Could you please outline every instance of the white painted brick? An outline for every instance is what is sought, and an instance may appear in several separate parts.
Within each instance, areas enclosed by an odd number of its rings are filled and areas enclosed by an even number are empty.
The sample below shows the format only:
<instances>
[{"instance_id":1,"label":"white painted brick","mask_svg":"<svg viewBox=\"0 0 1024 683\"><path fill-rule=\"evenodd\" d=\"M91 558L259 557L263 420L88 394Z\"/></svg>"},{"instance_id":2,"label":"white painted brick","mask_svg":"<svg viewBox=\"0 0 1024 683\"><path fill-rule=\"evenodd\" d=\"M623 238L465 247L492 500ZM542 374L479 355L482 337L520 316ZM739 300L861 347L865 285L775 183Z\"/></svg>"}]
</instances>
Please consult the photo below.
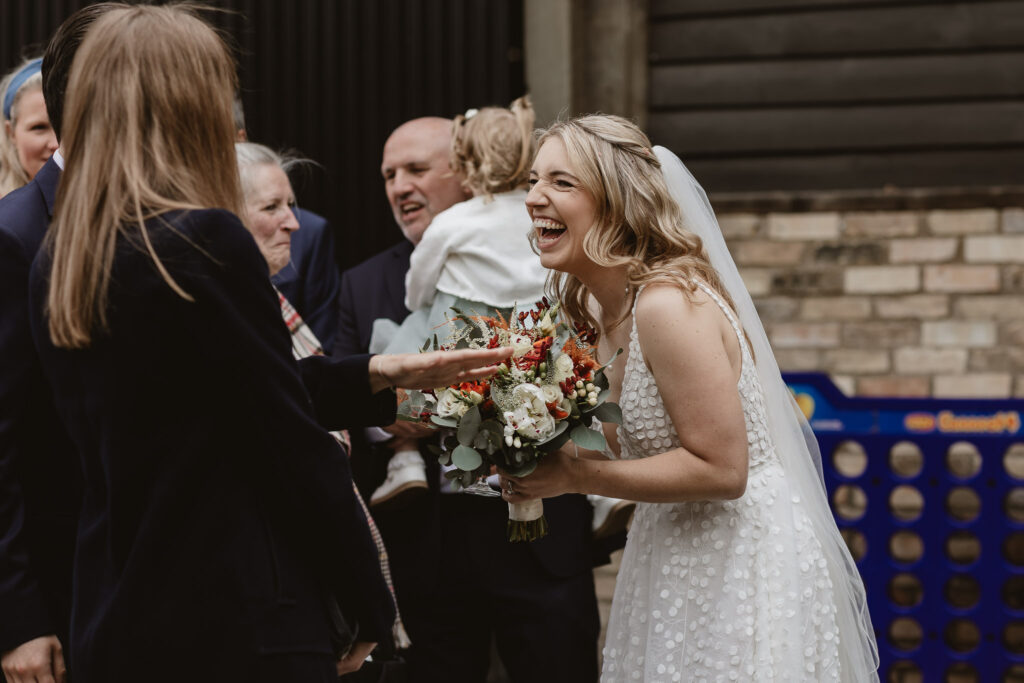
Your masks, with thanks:
<instances>
[{"instance_id":1,"label":"white painted brick","mask_svg":"<svg viewBox=\"0 0 1024 683\"><path fill-rule=\"evenodd\" d=\"M993 233L998 230L999 212L994 209L974 209L970 210L941 210L931 211L926 214L926 221L931 233L938 235L947 235Z\"/></svg>"},{"instance_id":2,"label":"white painted brick","mask_svg":"<svg viewBox=\"0 0 1024 683\"><path fill-rule=\"evenodd\" d=\"M949 315L949 299L948 295L932 294L919 294L915 295L892 297L875 297L874 302L876 313L880 318L889 319L911 318L916 319L927 319L942 318Z\"/></svg>"},{"instance_id":3,"label":"white painted brick","mask_svg":"<svg viewBox=\"0 0 1024 683\"><path fill-rule=\"evenodd\" d=\"M876 293L907 293L917 291L920 287L920 269L916 266L856 266L847 268L844 272L844 291L851 293L871 294Z\"/></svg>"},{"instance_id":4,"label":"white painted brick","mask_svg":"<svg viewBox=\"0 0 1024 683\"><path fill-rule=\"evenodd\" d=\"M1024 295L997 295L963 296L958 297L954 304L954 317L959 318L970 319L974 318L992 320L1024 320Z\"/></svg>"},{"instance_id":5,"label":"white painted brick","mask_svg":"<svg viewBox=\"0 0 1024 683\"><path fill-rule=\"evenodd\" d=\"M906 376L883 375L872 377L857 377L857 396L886 397L925 397L930 395L930 378L919 376L914 377Z\"/></svg>"},{"instance_id":6,"label":"white painted brick","mask_svg":"<svg viewBox=\"0 0 1024 683\"><path fill-rule=\"evenodd\" d=\"M748 291L752 297L763 296L768 295L772 289L772 281L773 271L767 269L743 268L739 270L742 279Z\"/></svg>"},{"instance_id":7,"label":"white painted brick","mask_svg":"<svg viewBox=\"0 0 1024 683\"><path fill-rule=\"evenodd\" d=\"M834 347L839 345L840 325L837 323L778 323L771 326L771 342L773 346L780 348L815 348Z\"/></svg>"},{"instance_id":8,"label":"white painted brick","mask_svg":"<svg viewBox=\"0 0 1024 683\"><path fill-rule=\"evenodd\" d=\"M768 214L768 236L773 239L795 241L806 240L833 240L839 238L840 228L839 214L831 212L813 212L805 213Z\"/></svg>"},{"instance_id":9,"label":"white painted brick","mask_svg":"<svg viewBox=\"0 0 1024 683\"><path fill-rule=\"evenodd\" d=\"M757 234L762 220L762 216L758 214L746 213L737 213L735 214L719 214L717 218L722 232L726 240L750 238Z\"/></svg>"},{"instance_id":10,"label":"white painted brick","mask_svg":"<svg viewBox=\"0 0 1024 683\"><path fill-rule=\"evenodd\" d=\"M798 299L791 297L762 297L753 301L759 315L764 322L774 322L792 319L799 309L800 303Z\"/></svg>"},{"instance_id":11,"label":"white painted brick","mask_svg":"<svg viewBox=\"0 0 1024 683\"><path fill-rule=\"evenodd\" d=\"M1000 275L998 266L986 265L960 265L946 264L924 266L924 289L928 292L949 292L953 293L992 292L998 291L1000 287Z\"/></svg>"},{"instance_id":12,"label":"white painted brick","mask_svg":"<svg viewBox=\"0 0 1024 683\"><path fill-rule=\"evenodd\" d=\"M889 262L894 263L941 263L951 260L955 256L958 245L958 238L918 238L916 239L900 239L892 240L889 244Z\"/></svg>"},{"instance_id":13,"label":"white painted brick","mask_svg":"<svg viewBox=\"0 0 1024 683\"><path fill-rule=\"evenodd\" d=\"M967 369L968 351L962 348L915 348L905 347L894 351L894 369L897 373L913 375L941 373L962 373Z\"/></svg>"},{"instance_id":14,"label":"white painted brick","mask_svg":"<svg viewBox=\"0 0 1024 683\"><path fill-rule=\"evenodd\" d=\"M976 236L966 237L964 241L964 260L970 263L1024 263L1024 235L997 235L993 236Z\"/></svg>"},{"instance_id":15,"label":"white painted brick","mask_svg":"<svg viewBox=\"0 0 1024 683\"><path fill-rule=\"evenodd\" d=\"M787 372L798 372L817 371L822 368L819 351L815 349L802 348L798 349L790 349L780 348L774 351L775 358L781 370Z\"/></svg>"},{"instance_id":16,"label":"white painted brick","mask_svg":"<svg viewBox=\"0 0 1024 683\"><path fill-rule=\"evenodd\" d=\"M914 212L898 211L892 212L878 211L876 212L851 212L843 215L842 224L842 230L845 236L856 237L885 237L912 236L918 234L921 220L919 214Z\"/></svg>"},{"instance_id":17,"label":"white painted brick","mask_svg":"<svg viewBox=\"0 0 1024 683\"><path fill-rule=\"evenodd\" d=\"M991 347L996 344L997 336L997 326L995 322L975 320L971 321L963 321L952 320L948 321L932 321L924 322L922 326L922 344L931 347L959 347L974 348Z\"/></svg>"},{"instance_id":18,"label":"white painted brick","mask_svg":"<svg viewBox=\"0 0 1024 683\"><path fill-rule=\"evenodd\" d=\"M741 241L732 246L732 253L738 265L773 266L799 265L803 257L804 245L791 243L764 240Z\"/></svg>"},{"instance_id":19,"label":"white painted brick","mask_svg":"<svg viewBox=\"0 0 1024 683\"><path fill-rule=\"evenodd\" d=\"M1009 373L973 373L964 375L939 375L934 378L934 397L939 398L1010 398L1013 381L1013 375Z\"/></svg>"},{"instance_id":20,"label":"white painted brick","mask_svg":"<svg viewBox=\"0 0 1024 683\"><path fill-rule=\"evenodd\" d=\"M890 367L889 354L886 350L852 349L843 348L826 351L824 355L824 367L827 372L856 373L883 373L889 371Z\"/></svg>"},{"instance_id":21,"label":"white painted brick","mask_svg":"<svg viewBox=\"0 0 1024 683\"><path fill-rule=\"evenodd\" d=\"M802 319L810 321L831 320L861 320L869 318L871 314L871 299L867 297L843 296L845 297L820 297L803 299L800 315Z\"/></svg>"}]
</instances>

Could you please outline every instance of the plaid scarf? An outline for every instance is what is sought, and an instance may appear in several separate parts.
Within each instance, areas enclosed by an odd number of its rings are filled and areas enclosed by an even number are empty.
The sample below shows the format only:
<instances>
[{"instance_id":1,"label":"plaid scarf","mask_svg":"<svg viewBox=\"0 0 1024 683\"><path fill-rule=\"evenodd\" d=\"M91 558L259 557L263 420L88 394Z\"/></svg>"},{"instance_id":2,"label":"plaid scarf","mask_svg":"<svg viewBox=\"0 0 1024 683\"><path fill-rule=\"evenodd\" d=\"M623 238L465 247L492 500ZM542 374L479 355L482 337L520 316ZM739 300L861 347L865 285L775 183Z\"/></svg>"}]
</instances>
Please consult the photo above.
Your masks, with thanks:
<instances>
[{"instance_id":1,"label":"plaid scarf","mask_svg":"<svg viewBox=\"0 0 1024 683\"><path fill-rule=\"evenodd\" d=\"M324 355L322 347L314 334L284 295L275 289L279 299L282 316L291 334L293 355L296 360L312 356ZM396 647L400 649L409 648L410 642L400 616L393 586L387 552L381 535L363 499L353 484L354 493L365 515L372 538L377 548L380 567L395 606L396 616L393 632ZM351 451L351 441L347 431L336 431L331 433L348 455Z\"/></svg>"}]
</instances>

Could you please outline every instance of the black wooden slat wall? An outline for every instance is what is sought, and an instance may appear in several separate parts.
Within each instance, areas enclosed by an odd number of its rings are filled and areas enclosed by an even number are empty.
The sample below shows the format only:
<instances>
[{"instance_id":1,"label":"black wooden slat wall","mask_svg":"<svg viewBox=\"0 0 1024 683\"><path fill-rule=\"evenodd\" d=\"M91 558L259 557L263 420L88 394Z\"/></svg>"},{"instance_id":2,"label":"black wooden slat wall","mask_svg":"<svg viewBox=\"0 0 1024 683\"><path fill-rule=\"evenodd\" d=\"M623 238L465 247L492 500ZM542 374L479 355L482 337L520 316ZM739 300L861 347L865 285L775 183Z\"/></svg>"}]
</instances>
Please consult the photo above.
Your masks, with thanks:
<instances>
[{"instance_id":1,"label":"black wooden slat wall","mask_svg":"<svg viewBox=\"0 0 1024 683\"><path fill-rule=\"evenodd\" d=\"M239 66L250 139L277 147L293 148L321 164L295 183L300 203L329 217L336 229L339 263L345 268L402 239L386 205L379 170L381 146L391 130L406 119L427 115L451 116L471 107L507 103L524 93L522 0L223 0L206 3L237 12L214 18L232 36L239 50ZM10 69L29 45L41 49L60 21L88 0L0 0L0 70Z\"/></svg>"},{"instance_id":2,"label":"black wooden slat wall","mask_svg":"<svg viewBox=\"0 0 1024 683\"><path fill-rule=\"evenodd\" d=\"M712 192L740 192L869 189L888 187L1024 186L1024 0L976 0L972 2L929 0L650 0L650 111L648 127L654 142L667 145L683 157Z\"/></svg>"}]
</instances>

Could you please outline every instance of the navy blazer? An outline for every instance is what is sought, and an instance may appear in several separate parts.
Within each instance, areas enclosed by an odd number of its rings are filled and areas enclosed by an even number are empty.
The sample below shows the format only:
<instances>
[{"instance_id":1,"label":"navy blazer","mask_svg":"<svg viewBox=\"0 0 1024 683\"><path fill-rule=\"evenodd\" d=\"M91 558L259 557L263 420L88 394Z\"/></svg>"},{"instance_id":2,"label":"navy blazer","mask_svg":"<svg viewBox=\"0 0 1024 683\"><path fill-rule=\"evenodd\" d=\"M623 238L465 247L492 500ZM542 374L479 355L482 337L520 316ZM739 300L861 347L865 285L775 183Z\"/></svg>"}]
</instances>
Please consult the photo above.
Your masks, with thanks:
<instances>
[{"instance_id":1,"label":"navy blazer","mask_svg":"<svg viewBox=\"0 0 1024 683\"><path fill-rule=\"evenodd\" d=\"M29 322L28 272L49 225L61 171L51 158L30 183L0 199L0 359L0 482L0 653L42 635L56 634L66 646L70 613L71 571L77 515L80 499L81 477L76 454L57 416L32 340Z\"/></svg>"},{"instance_id":2,"label":"navy blazer","mask_svg":"<svg viewBox=\"0 0 1024 683\"><path fill-rule=\"evenodd\" d=\"M313 384L304 388L263 256L238 218L224 210L202 210L151 219L146 226L170 276L196 300L189 303L170 289L141 248L119 236L108 299L109 333L98 333L87 350L58 349L50 341L44 307L50 264L45 251L35 260L30 282L32 328L44 371L54 389L56 407L80 453L85 487L76 555L70 649L76 683L181 680L200 668L205 679L242 680L260 670L263 655L330 655L327 598L332 594L360 625L360 639L387 640L394 614L365 519L354 497L346 454L318 424L377 424L394 420L394 395L383 391L370 401L366 356L337 364L323 358L302 374Z\"/></svg>"},{"instance_id":3,"label":"navy blazer","mask_svg":"<svg viewBox=\"0 0 1024 683\"><path fill-rule=\"evenodd\" d=\"M401 323L410 312L405 305L405 276L409 268L411 255L414 247L412 243L404 240L346 271L341 275L341 289L338 301L338 326L331 355L340 358L353 354L366 353L371 339L373 322L380 317Z\"/></svg>"},{"instance_id":4,"label":"navy blazer","mask_svg":"<svg viewBox=\"0 0 1024 683\"><path fill-rule=\"evenodd\" d=\"M335 257L335 245L332 228L327 220L313 212L298 208L296 214L300 228L291 235L291 258L289 263L272 277L272 281L294 307L319 340L324 350L330 353L337 327L337 304L340 288L340 276Z\"/></svg>"}]
</instances>

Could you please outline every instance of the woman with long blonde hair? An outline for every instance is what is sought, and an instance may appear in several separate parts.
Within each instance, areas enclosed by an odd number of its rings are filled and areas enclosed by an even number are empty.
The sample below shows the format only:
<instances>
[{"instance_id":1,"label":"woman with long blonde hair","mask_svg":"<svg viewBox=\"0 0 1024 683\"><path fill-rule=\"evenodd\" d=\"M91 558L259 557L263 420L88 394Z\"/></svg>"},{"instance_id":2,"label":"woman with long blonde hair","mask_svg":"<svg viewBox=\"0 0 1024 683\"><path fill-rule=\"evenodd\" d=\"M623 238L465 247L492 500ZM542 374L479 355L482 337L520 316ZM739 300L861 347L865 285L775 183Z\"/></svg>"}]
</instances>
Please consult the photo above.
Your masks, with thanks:
<instances>
[{"instance_id":1,"label":"woman with long blonde hair","mask_svg":"<svg viewBox=\"0 0 1024 683\"><path fill-rule=\"evenodd\" d=\"M33 331L60 416L79 451L86 486L76 553L70 659L78 683L203 680L330 681L359 667L377 640L389 637L395 613L363 514L355 498L344 450L324 429L392 423L396 404L388 385L436 386L494 358L478 356L442 368L430 359L363 357L334 365L321 358L297 367L263 255L239 217L244 210L235 156L231 98L237 87L234 62L222 40L189 6L118 7L98 18L77 51L68 83L63 128L66 161L51 232L31 274ZM346 639L334 603L359 634Z\"/></svg>"},{"instance_id":2,"label":"woman with long blonde hair","mask_svg":"<svg viewBox=\"0 0 1024 683\"><path fill-rule=\"evenodd\" d=\"M596 493L638 501L618 578L604 652L602 681L877 681L877 652L860 577L832 518L820 474L820 457L816 444L784 384L759 319L700 186L670 151L654 147L636 125L615 116L588 116L555 124L541 135L527 203L542 264L558 272L550 283L574 321L596 326L606 361L616 348L627 351L610 369L611 399L622 406L620 429L607 428L611 451L592 460L561 453L545 459L531 476L503 478L506 499L516 501L573 492Z\"/></svg>"}]
</instances>

